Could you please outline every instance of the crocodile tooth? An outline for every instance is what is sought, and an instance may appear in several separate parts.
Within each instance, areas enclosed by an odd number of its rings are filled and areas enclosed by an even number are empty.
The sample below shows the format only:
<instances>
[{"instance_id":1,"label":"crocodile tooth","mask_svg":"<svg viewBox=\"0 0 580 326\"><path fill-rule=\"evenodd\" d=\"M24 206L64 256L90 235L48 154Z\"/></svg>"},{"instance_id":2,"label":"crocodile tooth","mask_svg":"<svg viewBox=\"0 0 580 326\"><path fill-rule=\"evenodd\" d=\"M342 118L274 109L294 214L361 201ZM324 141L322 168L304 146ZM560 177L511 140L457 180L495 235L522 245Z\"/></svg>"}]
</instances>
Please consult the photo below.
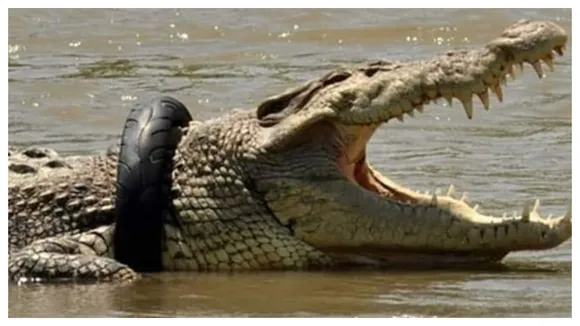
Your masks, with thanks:
<instances>
[{"instance_id":1,"label":"crocodile tooth","mask_svg":"<svg viewBox=\"0 0 580 326\"><path fill-rule=\"evenodd\" d=\"M539 213L540 204L540 200L538 199L536 199L534 203L534 205L532 211L533 212Z\"/></svg>"},{"instance_id":2,"label":"crocodile tooth","mask_svg":"<svg viewBox=\"0 0 580 326\"><path fill-rule=\"evenodd\" d=\"M454 198L456 194L456 191L454 185L450 185L447 192L447 196L450 197Z\"/></svg>"},{"instance_id":3,"label":"crocodile tooth","mask_svg":"<svg viewBox=\"0 0 580 326\"><path fill-rule=\"evenodd\" d=\"M479 204L475 204L477 205L474 205L472 209L473 209L476 213L479 208Z\"/></svg>"},{"instance_id":4,"label":"crocodile tooth","mask_svg":"<svg viewBox=\"0 0 580 326\"><path fill-rule=\"evenodd\" d=\"M465 97L459 98L463 105L465 112L467 116L470 120L473 118L473 104L472 99L470 94L469 98L467 97Z\"/></svg>"},{"instance_id":5,"label":"crocodile tooth","mask_svg":"<svg viewBox=\"0 0 580 326\"><path fill-rule=\"evenodd\" d=\"M523 221L528 222L530 219L530 206L532 206L528 203L527 202L524 206L522 214L522 216L521 216Z\"/></svg>"},{"instance_id":6,"label":"crocodile tooth","mask_svg":"<svg viewBox=\"0 0 580 326\"><path fill-rule=\"evenodd\" d=\"M515 70L513 66L513 64L508 64L508 69L507 69L510 76L511 76L512 80L515 80L516 79L516 75Z\"/></svg>"},{"instance_id":7,"label":"crocodile tooth","mask_svg":"<svg viewBox=\"0 0 580 326\"><path fill-rule=\"evenodd\" d=\"M453 98L451 94L447 94L443 95L443 96L447 102L449 107L452 107L452 100Z\"/></svg>"},{"instance_id":8,"label":"crocodile tooth","mask_svg":"<svg viewBox=\"0 0 580 326\"><path fill-rule=\"evenodd\" d=\"M524 66L523 62L521 62L517 65L519 65L520 72L523 72L524 68Z\"/></svg>"},{"instance_id":9,"label":"crocodile tooth","mask_svg":"<svg viewBox=\"0 0 580 326\"><path fill-rule=\"evenodd\" d=\"M424 109L423 105L419 105L414 108L421 113L423 113L423 109Z\"/></svg>"},{"instance_id":10,"label":"crocodile tooth","mask_svg":"<svg viewBox=\"0 0 580 326\"><path fill-rule=\"evenodd\" d=\"M404 118L402 114L395 117L401 122L404 122Z\"/></svg>"},{"instance_id":11,"label":"crocodile tooth","mask_svg":"<svg viewBox=\"0 0 580 326\"><path fill-rule=\"evenodd\" d=\"M410 117L414 117L415 116L413 111L410 111L406 112Z\"/></svg>"},{"instance_id":12,"label":"crocodile tooth","mask_svg":"<svg viewBox=\"0 0 580 326\"><path fill-rule=\"evenodd\" d=\"M563 56L564 54L565 47L563 46L556 46L554 49L554 50L558 55Z\"/></svg>"},{"instance_id":13,"label":"crocodile tooth","mask_svg":"<svg viewBox=\"0 0 580 326\"><path fill-rule=\"evenodd\" d=\"M502 218L506 218L507 217L507 213L504 212L502 215Z\"/></svg>"},{"instance_id":14,"label":"crocodile tooth","mask_svg":"<svg viewBox=\"0 0 580 326\"><path fill-rule=\"evenodd\" d=\"M482 103L486 111L489 110L490 106L489 101L489 93L487 88L485 88L485 90L483 92L479 93L477 93L477 95Z\"/></svg>"},{"instance_id":15,"label":"crocodile tooth","mask_svg":"<svg viewBox=\"0 0 580 326\"><path fill-rule=\"evenodd\" d=\"M549 214L547 217L547 219L552 219L553 215L554 214Z\"/></svg>"},{"instance_id":16,"label":"crocodile tooth","mask_svg":"<svg viewBox=\"0 0 580 326\"><path fill-rule=\"evenodd\" d=\"M499 84L499 83L492 86L491 89L494 93L498 99L500 101L498 102L503 102L503 92L501 87Z\"/></svg>"},{"instance_id":17,"label":"crocodile tooth","mask_svg":"<svg viewBox=\"0 0 580 326\"><path fill-rule=\"evenodd\" d=\"M541 60L547 64L549 68L552 73L554 71L554 67L553 56L551 53L545 57L541 59Z\"/></svg>"},{"instance_id":18,"label":"crocodile tooth","mask_svg":"<svg viewBox=\"0 0 580 326\"><path fill-rule=\"evenodd\" d=\"M460 201L465 202L467 202L469 198L467 191L466 193L465 191L462 195L461 199L460 200Z\"/></svg>"},{"instance_id":19,"label":"crocodile tooth","mask_svg":"<svg viewBox=\"0 0 580 326\"><path fill-rule=\"evenodd\" d=\"M437 205L438 199L437 200L437 195L435 194L434 193L431 199L431 204L436 205Z\"/></svg>"},{"instance_id":20,"label":"crocodile tooth","mask_svg":"<svg viewBox=\"0 0 580 326\"><path fill-rule=\"evenodd\" d=\"M544 74L543 69L541 65L540 61L535 61L535 62L531 64L537 74L540 79L544 78L545 75Z\"/></svg>"}]
</instances>

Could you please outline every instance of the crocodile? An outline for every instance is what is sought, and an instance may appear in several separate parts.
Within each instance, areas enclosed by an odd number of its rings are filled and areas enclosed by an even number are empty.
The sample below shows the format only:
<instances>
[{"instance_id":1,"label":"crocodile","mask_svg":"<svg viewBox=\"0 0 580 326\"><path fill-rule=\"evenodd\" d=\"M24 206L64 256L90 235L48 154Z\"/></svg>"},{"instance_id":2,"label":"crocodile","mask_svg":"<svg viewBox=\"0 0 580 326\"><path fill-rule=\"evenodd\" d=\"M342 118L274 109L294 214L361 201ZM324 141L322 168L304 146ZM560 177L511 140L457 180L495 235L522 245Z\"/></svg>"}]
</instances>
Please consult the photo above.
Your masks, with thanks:
<instances>
[{"instance_id":1,"label":"crocodile","mask_svg":"<svg viewBox=\"0 0 580 326\"><path fill-rule=\"evenodd\" d=\"M194 120L180 130L181 138L172 156L169 207L161 216L162 238L150 240L160 242L160 262L164 271L193 271L294 270L338 267L347 264L411 267L416 266L461 266L482 263L500 263L509 252L525 250L544 250L558 246L572 237L571 205L565 216L541 216L539 200L528 202L517 217L483 215L451 186L445 194L425 194L404 187L378 171L369 163L366 148L375 130L392 119L404 120L404 114L412 117L429 103L440 99L460 101L469 119L473 118L473 95L477 95L486 111L490 107L489 90L501 101L508 75L515 78L518 65L530 64L541 79L544 75L542 63L553 70L556 54L563 56L567 40L566 31L554 22L520 20L505 29L500 36L479 49L451 50L431 59L399 62L380 61L336 69L325 75L266 99L254 109L235 109L222 116L204 121ZM114 252L116 185L119 150L114 148L100 155L64 157L47 148L12 148L9 157L8 213L9 219L9 278L13 281L35 281L63 279L111 281L138 279L142 273L116 259Z\"/></svg>"}]
</instances>

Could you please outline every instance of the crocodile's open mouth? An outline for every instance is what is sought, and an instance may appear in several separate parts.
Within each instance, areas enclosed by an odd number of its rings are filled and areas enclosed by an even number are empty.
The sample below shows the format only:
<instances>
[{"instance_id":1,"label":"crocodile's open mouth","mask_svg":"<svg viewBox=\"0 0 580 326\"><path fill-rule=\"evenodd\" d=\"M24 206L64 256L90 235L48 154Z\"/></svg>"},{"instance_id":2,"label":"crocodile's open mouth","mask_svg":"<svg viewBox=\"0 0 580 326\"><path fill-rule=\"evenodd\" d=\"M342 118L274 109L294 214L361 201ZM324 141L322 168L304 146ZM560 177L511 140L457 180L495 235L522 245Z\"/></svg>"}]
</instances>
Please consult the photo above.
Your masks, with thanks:
<instances>
[{"instance_id":1,"label":"crocodile's open mouth","mask_svg":"<svg viewBox=\"0 0 580 326\"><path fill-rule=\"evenodd\" d=\"M401 110L380 123L368 124L354 124L350 125L336 124L335 129L339 134L339 145L342 149L342 155L339 159L340 168L348 179L359 186L396 202L410 204L436 202L442 200L446 201L446 206L451 210L455 209L460 211L460 215L468 215L477 220L479 216L477 213L478 205L471 207L466 204L467 198L466 192L459 199L455 199L455 187L451 184L444 196L434 193L425 192L424 194L411 190L396 183L372 167L369 163L367 157L367 145L377 128L383 123L394 118L403 121L404 113L413 118L415 112L423 112L423 107L431 102L444 98L448 102L450 107L453 97L443 90L437 90L431 93L425 94L417 102L410 102L409 110ZM473 109L472 96L477 95L485 110L489 110L490 105L489 90L502 102L504 97L502 84L507 85L507 78L515 79L516 73L514 67L517 63L513 62L508 64L492 82L483 81L484 90L471 91L466 100L459 98L469 119L473 119ZM565 48L561 45L557 45L539 60L528 62L540 79L544 77L544 72L541 62L543 62L549 67L550 71L554 71L554 55L563 55ZM524 207L524 214L532 209L531 202ZM535 211L539 208L539 202L537 199L533 207ZM520 72L524 70L523 63L519 63Z\"/></svg>"},{"instance_id":2,"label":"crocodile's open mouth","mask_svg":"<svg viewBox=\"0 0 580 326\"><path fill-rule=\"evenodd\" d=\"M487 228L481 225L490 225L493 233L493 239L498 239L502 232L506 235L512 231L512 224L516 229L519 222L527 223L531 220L540 225L549 225L545 230L537 232L542 243L549 235L551 228L562 220L570 221L571 215L570 210L565 216L556 219L541 217L539 212L540 204L538 199L525 205L520 215L507 216L504 212L502 217L483 215L479 212L479 205L469 206L467 193L456 197L455 187L451 184L446 193L419 193L396 183L372 167L367 158L367 145L373 134L380 124L352 125L337 124L336 129L340 135L339 145L342 149L339 159L339 165L346 178L363 189L374 193L403 207L430 206L444 212L454 220L467 224L473 224L473 232L479 233L476 237L482 239L486 237ZM490 244L490 249L469 251L440 249L433 251L423 249L415 252L395 248L391 251L357 248L357 253L341 252L339 256L349 261L378 262L382 263L386 261L401 266L443 264L448 267L450 263L498 262L507 254L509 250L494 250ZM497 97L499 101L503 101L503 93L500 83L488 87ZM489 99L487 91L477 94L485 109L489 110ZM420 103L413 104L413 109L422 112L423 105L443 96L439 94L434 99L427 98ZM473 115L473 107L471 102L462 101L467 116L471 119ZM538 61L531 65L541 79L544 73ZM505 83L508 73L513 78L515 74L511 65L500 78ZM544 60L552 70L552 53ZM470 241L472 235L465 235L461 241ZM564 49L559 47L554 50L560 55ZM398 116L390 117L402 120L403 112ZM444 230L447 226L440 225Z\"/></svg>"},{"instance_id":3,"label":"crocodile's open mouth","mask_svg":"<svg viewBox=\"0 0 580 326\"><path fill-rule=\"evenodd\" d=\"M376 193L385 198L401 203L414 204L434 199L431 196L419 193L396 183L372 167L367 158L367 144L376 129L380 125L368 125L366 126L350 126L338 128L341 132L342 155L339 159L339 165L344 174L350 181L364 189ZM460 201L453 198L455 194L454 187L450 185L450 189L448 194L449 200L465 204L466 194Z\"/></svg>"}]
</instances>

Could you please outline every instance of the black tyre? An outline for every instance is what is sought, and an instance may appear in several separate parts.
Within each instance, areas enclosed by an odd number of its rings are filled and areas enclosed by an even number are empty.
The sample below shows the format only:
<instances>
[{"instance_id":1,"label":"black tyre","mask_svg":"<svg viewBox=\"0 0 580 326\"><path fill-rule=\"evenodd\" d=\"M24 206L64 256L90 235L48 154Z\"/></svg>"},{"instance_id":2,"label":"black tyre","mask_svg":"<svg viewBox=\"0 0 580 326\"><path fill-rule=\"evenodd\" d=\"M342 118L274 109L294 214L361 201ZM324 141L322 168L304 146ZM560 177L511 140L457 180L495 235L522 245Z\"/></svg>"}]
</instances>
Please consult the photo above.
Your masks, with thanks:
<instances>
[{"instance_id":1,"label":"black tyre","mask_svg":"<svg viewBox=\"0 0 580 326\"><path fill-rule=\"evenodd\" d=\"M186 107L176 99L169 97L160 97L146 104L138 104L130 112L123 130L118 162L116 196L116 226L114 236L114 254L116 259L139 272L153 272L162 270L161 258L163 231L162 219L164 212L170 208L170 199L172 160L177 146L181 138L179 127L185 127L192 119Z\"/></svg>"}]
</instances>

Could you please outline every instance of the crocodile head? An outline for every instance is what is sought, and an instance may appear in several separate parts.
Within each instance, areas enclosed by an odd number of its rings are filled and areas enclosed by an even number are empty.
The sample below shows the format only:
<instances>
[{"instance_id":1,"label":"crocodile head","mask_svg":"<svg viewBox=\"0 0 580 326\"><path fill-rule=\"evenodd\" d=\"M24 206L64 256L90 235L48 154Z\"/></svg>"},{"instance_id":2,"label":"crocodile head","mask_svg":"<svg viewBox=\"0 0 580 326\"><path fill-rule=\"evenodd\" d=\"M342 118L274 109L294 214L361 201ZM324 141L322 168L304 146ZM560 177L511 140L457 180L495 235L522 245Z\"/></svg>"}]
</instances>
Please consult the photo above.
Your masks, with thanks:
<instances>
[{"instance_id":1,"label":"crocodile head","mask_svg":"<svg viewBox=\"0 0 580 326\"><path fill-rule=\"evenodd\" d=\"M542 61L552 70L555 54L563 55L567 39L566 31L552 22L520 21L505 30L502 35L479 50L451 51L430 60L410 62L377 62L354 69L340 69L264 101L256 111L260 126L260 154L268 158L256 164L255 184L279 222L289 227L297 238L340 259L393 263L491 262L501 260L509 252L521 250L540 250L557 246L571 237L571 208L565 216L544 217L539 214L539 200L524 206L520 217L499 217L480 214L450 187L445 195L426 195L399 185L372 167L367 156L367 145L377 127L395 118L402 121L404 114L412 116L430 102L442 98L450 102L455 98L461 102L469 119L473 117L472 96L477 95L485 109L489 108L489 89L502 102L502 86L508 74L514 77L514 65L530 64L539 76L543 77Z\"/></svg>"}]
</instances>

